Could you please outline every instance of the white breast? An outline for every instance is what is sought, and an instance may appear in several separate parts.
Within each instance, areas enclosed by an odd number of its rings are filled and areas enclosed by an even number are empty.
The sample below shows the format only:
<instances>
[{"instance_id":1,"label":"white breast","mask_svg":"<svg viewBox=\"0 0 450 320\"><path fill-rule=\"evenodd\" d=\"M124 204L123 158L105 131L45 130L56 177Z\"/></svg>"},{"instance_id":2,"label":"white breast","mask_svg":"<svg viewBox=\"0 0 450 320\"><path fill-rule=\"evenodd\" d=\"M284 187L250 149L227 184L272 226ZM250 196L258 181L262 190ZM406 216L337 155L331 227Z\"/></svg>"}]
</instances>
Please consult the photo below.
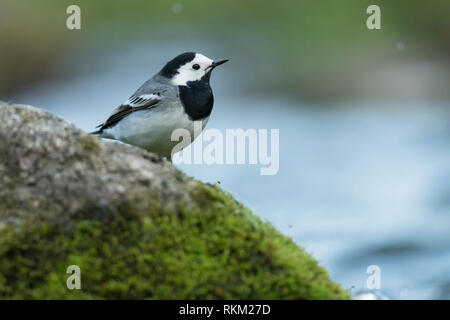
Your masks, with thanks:
<instances>
[{"instance_id":1,"label":"white breast","mask_svg":"<svg viewBox=\"0 0 450 320\"><path fill-rule=\"evenodd\" d=\"M117 140L146 149L146 150L157 153L162 156L170 157L173 147L179 143L178 141L171 141L172 132L177 129L186 129L191 133L192 141L195 139L199 132L194 136L194 121L191 120L184 111L184 107L179 106L164 108L157 108L135 112L123 119L119 123L113 127L105 130L104 137L110 137ZM203 129L206 125L208 118L203 120ZM182 147L186 147L188 144Z\"/></svg>"}]
</instances>

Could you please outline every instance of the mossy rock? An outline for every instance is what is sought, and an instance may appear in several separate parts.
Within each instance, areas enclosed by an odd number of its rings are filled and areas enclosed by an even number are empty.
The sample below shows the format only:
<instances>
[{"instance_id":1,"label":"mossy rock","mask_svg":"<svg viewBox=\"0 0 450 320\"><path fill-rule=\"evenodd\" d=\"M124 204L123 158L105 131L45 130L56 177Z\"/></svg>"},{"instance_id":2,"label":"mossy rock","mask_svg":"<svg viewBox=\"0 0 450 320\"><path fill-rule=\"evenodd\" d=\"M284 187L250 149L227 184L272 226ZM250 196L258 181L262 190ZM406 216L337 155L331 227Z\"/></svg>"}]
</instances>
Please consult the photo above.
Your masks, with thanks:
<instances>
[{"instance_id":1,"label":"mossy rock","mask_svg":"<svg viewBox=\"0 0 450 320\"><path fill-rule=\"evenodd\" d=\"M284 236L216 186L203 184L185 176L168 163L145 151L128 146L99 140L80 131L61 119L37 109L0 103L0 266L0 298L39 299L300 299L346 299L350 297L348 292L329 279L327 272L307 253L289 238ZM66 271L71 264L81 268L81 289L69 290L65 284L69 275Z\"/></svg>"}]
</instances>

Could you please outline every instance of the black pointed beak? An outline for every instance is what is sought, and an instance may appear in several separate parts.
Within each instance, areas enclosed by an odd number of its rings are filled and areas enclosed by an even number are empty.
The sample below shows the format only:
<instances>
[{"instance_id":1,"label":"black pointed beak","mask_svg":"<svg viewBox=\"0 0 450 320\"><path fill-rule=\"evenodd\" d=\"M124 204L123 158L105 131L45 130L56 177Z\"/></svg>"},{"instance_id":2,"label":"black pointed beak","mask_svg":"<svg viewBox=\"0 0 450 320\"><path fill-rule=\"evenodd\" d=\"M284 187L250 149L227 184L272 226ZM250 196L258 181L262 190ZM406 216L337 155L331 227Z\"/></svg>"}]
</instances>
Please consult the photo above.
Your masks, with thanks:
<instances>
[{"instance_id":1,"label":"black pointed beak","mask_svg":"<svg viewBox=\"0 0 450 320\"><path fill-rule=\"evenodd\" d=\"M228 61L230 60L226 59L224 60L214 61L211 66L211 69L213 69L218 66L227 62Z\"/></svg>"}]
</instances>

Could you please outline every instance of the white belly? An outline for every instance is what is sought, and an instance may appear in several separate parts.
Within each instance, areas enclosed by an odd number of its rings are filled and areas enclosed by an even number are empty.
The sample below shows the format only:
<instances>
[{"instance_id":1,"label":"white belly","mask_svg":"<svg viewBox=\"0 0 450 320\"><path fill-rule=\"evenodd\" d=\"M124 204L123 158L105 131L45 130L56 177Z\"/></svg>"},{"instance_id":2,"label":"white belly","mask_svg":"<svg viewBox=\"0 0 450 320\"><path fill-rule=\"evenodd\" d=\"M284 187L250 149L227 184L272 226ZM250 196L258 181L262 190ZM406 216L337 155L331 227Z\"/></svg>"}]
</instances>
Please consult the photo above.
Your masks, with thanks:
<instances>
[{"instance_id":1,"label":"white belly","mask_svg":"<svg viewBox=\"0 0 450 320\"><path fill-rule=\"evenodd\" d=\"M170 113L168 109L163 110L155 108L155 109L144 110L135 112L126 117L113 127L105 130L103 136L115 139L136 146L143 148L147 150L169 158L174 147L180 143L180 141L171 141L172 132L177 129L184 129L189 131L191 137L191 141L183 140L182 149L191 143L199 134L202 130L194 130L194 121L190 120L182 108L171 108ZM205 118L202 122L202 129L206 126L208 118Z\"/></svg>"}]
</instances>

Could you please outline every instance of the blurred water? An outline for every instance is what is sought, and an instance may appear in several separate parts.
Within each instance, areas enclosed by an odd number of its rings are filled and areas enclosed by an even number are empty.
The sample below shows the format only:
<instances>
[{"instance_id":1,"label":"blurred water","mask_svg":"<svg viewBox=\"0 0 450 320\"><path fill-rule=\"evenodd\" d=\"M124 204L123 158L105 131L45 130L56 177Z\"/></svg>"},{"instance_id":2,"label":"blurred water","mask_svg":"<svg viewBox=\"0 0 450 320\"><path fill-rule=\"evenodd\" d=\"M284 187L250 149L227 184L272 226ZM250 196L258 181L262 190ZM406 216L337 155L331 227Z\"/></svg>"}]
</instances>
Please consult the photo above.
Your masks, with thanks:
<instances>
[{"instance_id":1,"label":"blurred water","mask_svg":"<svg viewBox=\"0 0 450 320\"><path fill-rule=\"evenodd\" d=\"M304 247L330 271L331 277L353 292L366 287L366 269L370 264L381 267L382 291L392 299L450 298L450 232L450 115L448 103L401 103L389 101L357 101L328 107L307 105L278 96L244 95L236 88L249 78L235 79L240 69L238 62L214 73L212 82L216 103L207 128L280 129L280 170L276 176L261 176L257 165L179 165L180 169L200 180L215 183L220 180L222 187ZM160 57L169 56L167 52L181 52L168 47L153 51L154 61L137 48L124 53L113 53L96 60L100 64L93 66L87 61L77 61L80 71L77 77L63 81L40 84L17 95L15 101L48 109L89 132L103 121L113 108L123 101L164 62Z\"/></svg>"}]
</instances>

